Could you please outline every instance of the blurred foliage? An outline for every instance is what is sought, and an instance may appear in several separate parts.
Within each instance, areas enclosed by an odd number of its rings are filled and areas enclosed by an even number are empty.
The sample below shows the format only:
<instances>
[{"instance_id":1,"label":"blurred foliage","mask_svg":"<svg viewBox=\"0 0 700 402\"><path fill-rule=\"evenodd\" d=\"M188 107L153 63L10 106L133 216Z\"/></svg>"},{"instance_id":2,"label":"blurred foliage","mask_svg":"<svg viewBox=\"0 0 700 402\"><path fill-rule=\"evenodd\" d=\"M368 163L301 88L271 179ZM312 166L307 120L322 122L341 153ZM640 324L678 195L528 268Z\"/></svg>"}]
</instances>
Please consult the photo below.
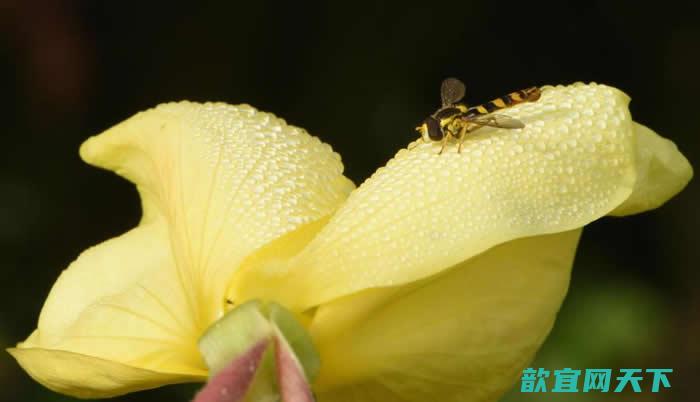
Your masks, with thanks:
<instances>
[{"instance_id":1,"label":"blurred foliage","mask_svg":"<svg viewBox=\"0 0 700 402\"><path fill-rule=\"evenodd\" d=\"M462 78L468 85L467 101L480 102L525 86L591 81L617 86L631 95L633 117L674 141L697 168L700 155L696 114L700 81L700 7L697 2L646 3L629 0L574 2L494 2L483 0L426 3L422 5L378 3L361 4L256 1L240 2L110 2L43 0L7 0L0 2L0 81L3 130L0 165L0 245L3 277L0 298L0 341L7 346L25 338L34 328L43 301L59 272L86 247L127 230L137 222L139 213L135 190L121 179L83 164L76 155L79 144L88 136L160 102L183 99L248 103L276 114L322 138L343 156L348 176L359 183L416 135L411 128L437 105L439 82L448 75ZM661 209L639 216L595 222L585 230L574 270L571 290L554 330L533 366L549 369L599 367L672 367L671 389L655 394L530 394L512 393L505 401L594 401L687 401L696 398L695 383L700 376L700 295L698 291L700 258L696 230L700 225L698 186L693 182L684 192ZM49 392L31 380L6 353L0 359L0 385L13 391L0 399L50 402L74 400ZM196 388L185 384L116 398L120 401L186 401Z\"/></svg>"}]
</instances>

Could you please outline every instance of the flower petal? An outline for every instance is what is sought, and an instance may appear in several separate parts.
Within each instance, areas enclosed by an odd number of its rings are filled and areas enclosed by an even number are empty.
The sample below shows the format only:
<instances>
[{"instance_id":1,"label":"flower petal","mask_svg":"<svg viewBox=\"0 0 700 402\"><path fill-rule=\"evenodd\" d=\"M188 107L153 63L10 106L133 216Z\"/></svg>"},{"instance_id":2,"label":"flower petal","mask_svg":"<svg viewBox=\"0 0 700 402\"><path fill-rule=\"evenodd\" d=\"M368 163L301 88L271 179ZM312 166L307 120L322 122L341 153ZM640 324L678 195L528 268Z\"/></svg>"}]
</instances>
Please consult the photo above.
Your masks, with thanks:
<instances>
[{"instance_id":1,"label":"flower petal","mask_svg":"<svg viewBox=\"0 0 700 402\"><path fill-rule=\"evenodd\" d=\"M673 142L658 135L648 128L638 123L634 123L636 138L636 160L637 178L633 192L625 202L614 210L611 214L617 216L634 214L656 208L660 206L684 188L693 176L693 171L689 162L679 151Z\"/></svg>"},{"instance_id":2,"label":"flower petal","mask_svg":"<svg viewBox=\"0 0 700 402\"><path fill-rule=\"evenodd\" d=\"M153 197L158 211L166 220L171 244L180 278L198 327L204 329L224 313L224 294L232 274L245 257L268 242L305 224L319 219L334 211L355 186L342 175L343 167L337 154L326 144L270 114L257 111L253 107L181 102L163 105L139 114L85 142L81 148L81 156L89 163L112 170L134 182L141 192Z\"/></svg>"},{"instance_id":3,"label":"flower petal","mask_svg":"<svg viewBox=\"0 0 700 402\"><path fill-rule=\"evenodd\" d=\"M85 397L111 396L168 383L202 380L206 379L207 372L196 347L197 332L193 321L187 317L189 311L183 290L178 281L163 219L146 219L135 229L87 250L63 272L53 287L40 316L37 330L12 352L22 367L35 379L48 387L57 391Z\"/></svg>"},{"instance_id":4,"label":"flower petal","mask_svg":"<svg viewBox=\"0 0 700 402\"><path fill-rule=\"evenodd\" d=\"M333 401L494 401L514 383L519 373L529 362L549 332L568 288L570 273L580 230L515 240L495 247L439 275L420 282L390 289L375 289L366 294L351 295L320 307L310 329L323 360L317 387L320 402ZM359 304L367 307L348 326L346 313Z\"/></svg>"},{"instance_id":5,"label":"flower petal","mask_svg":"<svg viewBox=\"0 0 700 402\"><path fill-rule=\"evenodd\" d=\"M289 308L304 309L368 288L400 285L427 277L468 259L496 245L516 238L565 231L580 227L610 212L630 196L636 180L634 130L627 106L629 99L623 92L607 86L578 84L566 87L545 87L538 102L519 105L502 112L523 121L526 128L511 130L483 128L467 137L461 154L453 144L440 156L440 144L423 144L410 151L403 150L355 191L310 244L282 267L251 267L240 271L241 278L237 283L239 296L275 299ZM265 289L255 288L259 283L265 283Z\"/></svg>"},{"instance_id":6,"label":"flower petal","mask_svg":"<svg viewBox=\"0 0 700 402\"><path fill-rule=\"evenodd\" d=\"M163 105L138 115L87 141L81 149L81 156L90 163L113 170L135 183L142 199L143 219L137 228L85 251L58 279L42 310L37 331L17 348L24 353L20 362L35 378L50 373L34 356L57 352L56 363L79 355L75 368L92 357L136 369L133 380L82 382L83 390L65 388L74 395L113 395L131 391L142 385L153 386L141 376L153 372L161 383L206 378L207 371L196 344L203 331L224 312L224 291L242 259L268 242L301 226L313 226L342 202L353 186L342 174L342 163L329 147L299 129L288 126L281 120L247 106L181 103ZM64 374L68 384L75 376L68 364L65 371L62 366L45 382L57 383ZM110 383L121 389L98 388ZM23 350L43 351L32 354Z\"/></svg>"},{"instance_id":7,"label":"flower petal","mask_svg":"<svg viewBox=\"0 0 700 402\"><path fill-rule=\"evenodd\" d=\"M7 350L35 380L53 391L84 398L97 398L114 396L134 391L158 387L167 384L202 380L201 377L151 371L146 369L129 366L112 361L61 350L54 350L39 348L13 348Z\"/></svg>"}]
</instances>

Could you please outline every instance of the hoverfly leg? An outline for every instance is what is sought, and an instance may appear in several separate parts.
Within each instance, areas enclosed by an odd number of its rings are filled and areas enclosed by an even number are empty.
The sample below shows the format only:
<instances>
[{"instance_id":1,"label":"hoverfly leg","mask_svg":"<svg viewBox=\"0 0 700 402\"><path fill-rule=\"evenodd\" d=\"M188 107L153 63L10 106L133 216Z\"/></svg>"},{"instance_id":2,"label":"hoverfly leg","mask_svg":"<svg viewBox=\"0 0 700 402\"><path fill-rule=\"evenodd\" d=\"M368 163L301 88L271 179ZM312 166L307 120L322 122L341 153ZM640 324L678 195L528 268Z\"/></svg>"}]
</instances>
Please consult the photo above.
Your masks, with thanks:
<instances>
[{"instance_id":1,"label":"hoverfly leg","mask_svg":"<svg viewBox=\"0 0 700 402\"><path fill-rule=\"evenodd\" d=\"M466 124L461 127L461 128L459 132L458 139L458 153L461 154L462 146L468 130L468 125Z\"/></svg>"},{"instance_id":2,"label":"hoverfly leg","mask_svg":"<svg viewBox=\"0 0 700 402\"><path fill-rule=\"evenodd\" d=\"M442 138L442 143L440 151L439 150L438 155L441 155L442 153L445 149L447 144L447 140L449 137L449 135L444 135L443 140Z\"/></svg>"}]
</instances>

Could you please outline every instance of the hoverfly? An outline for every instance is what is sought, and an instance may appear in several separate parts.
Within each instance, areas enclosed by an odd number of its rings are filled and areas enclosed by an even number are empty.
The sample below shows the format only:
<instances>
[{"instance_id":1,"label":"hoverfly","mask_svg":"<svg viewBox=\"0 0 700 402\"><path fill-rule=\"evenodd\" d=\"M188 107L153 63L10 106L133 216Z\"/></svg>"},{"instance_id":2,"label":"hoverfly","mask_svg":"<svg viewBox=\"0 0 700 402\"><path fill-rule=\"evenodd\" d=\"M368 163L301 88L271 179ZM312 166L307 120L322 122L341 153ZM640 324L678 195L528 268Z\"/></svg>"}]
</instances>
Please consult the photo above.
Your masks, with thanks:
<instances>
[{"instance_id":1,"label":"hoverfly","mask_svg":"<svg viewBox=\"0 0 700 402\"><path fill-rule=\"evenodd\" d=\"M478 106L469 107L465 104L460 102L465 96L465 86L461 81L455 78L447 78L441 84L441 107L422 122L422 124L415 129L420 133L422 142L443 142L439 155L444 151L449 137L455 138L459 144L457 152L461 152L462 144L466 134L485 126L509 129L523 128L524 124L520 121L505 115L495 114L493 112L513 106L520 103L537 101L541 95L540 88L532 87L505 95Z\"/></svg>"}]
</instances>

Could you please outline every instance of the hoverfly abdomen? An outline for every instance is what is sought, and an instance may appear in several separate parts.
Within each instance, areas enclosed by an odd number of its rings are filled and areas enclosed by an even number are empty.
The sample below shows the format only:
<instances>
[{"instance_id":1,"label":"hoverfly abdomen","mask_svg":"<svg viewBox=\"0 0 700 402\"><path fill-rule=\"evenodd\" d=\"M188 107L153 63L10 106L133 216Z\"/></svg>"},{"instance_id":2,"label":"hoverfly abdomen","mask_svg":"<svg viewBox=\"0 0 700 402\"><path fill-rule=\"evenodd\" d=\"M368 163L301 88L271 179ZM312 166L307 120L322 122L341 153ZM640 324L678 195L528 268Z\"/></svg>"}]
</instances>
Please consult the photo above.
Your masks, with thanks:
<instances>
[{"instance_id":1,"label":"hoverfly abdomen","mask_svg":"<svg viewBox=\"0 0 700 402\"><path fill-rule=\"evenodd\" d=\"M473 115L482 115L492 113L499 110L514 106L521 103L537 101L541 95L540 89L536 87L531 87L526 89L513 92L509 94L492 100L482 105L470 108L466 113Z\"/></svg>"},{"instance_id":2,"label":"hoverfly abdomen","mask_svg":"<svg viewBox=\"0 0 700 402\"><path fill-rule=\"evenodd\" d=\"M514 92L506 96L508 98L511 100L513 105L516 104L526 102L533 102L538 100L541 95L541 90L537 87L531 87L526 89Z\"/></svg>"}]
</instances>

